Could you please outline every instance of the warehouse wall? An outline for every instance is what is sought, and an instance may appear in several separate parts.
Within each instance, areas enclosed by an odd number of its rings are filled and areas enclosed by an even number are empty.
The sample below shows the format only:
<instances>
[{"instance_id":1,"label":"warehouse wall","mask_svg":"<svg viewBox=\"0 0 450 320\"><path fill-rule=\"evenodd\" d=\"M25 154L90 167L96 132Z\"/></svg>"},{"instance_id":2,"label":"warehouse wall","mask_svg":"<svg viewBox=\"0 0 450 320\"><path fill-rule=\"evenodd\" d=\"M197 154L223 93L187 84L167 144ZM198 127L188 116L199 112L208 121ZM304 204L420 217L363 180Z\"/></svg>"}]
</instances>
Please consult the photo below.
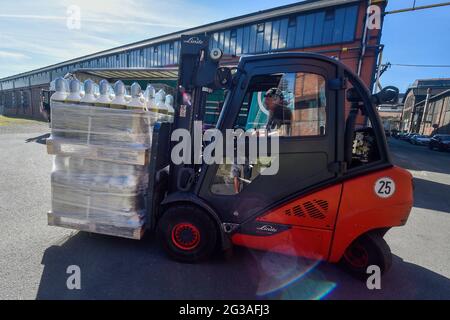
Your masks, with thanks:
<instances>
[{"instance_id":1,"label":"warehouse wall","mask_svg":"<svg viewBox=\"0 0 450 320\"><path fill-rule=\"evenodd\" d=\"M450 134L450 91L448 91L443 94L440 94L435 97L432 97L429 101L426 112L426 115L424 119L424 123L420 124L420 132L426 135L430 135L434 133L445 134ZM425 104L421 104L419 107L423 110ZM433 125L436 127L434 129Z\"/></svg>"},{"instance_id":2,"label":"warehouse wall","mask_svg":"<svg viewBox=\"0 0 450 320\"><path fill-rule=\"evenodd\" d=\"M317 52L338 58L356 72L360 55L360 49L365 19L366 1L337 7L331 7L311 12L304 12L270 19L229 29L211 31L211 47L220 47L227 56L239 56L245 54L284 51L300 51ZM0 81L0 89L4 91L14 90L16 96L20 98L8 99L5 104L5 111L12 114L36 117L40 118L39 109L39 100L37 92L29 89L47 87L51 81L77 69L84 68L145 68L177 65L181 41L177 40L139 48L101 57L59 67L49 71L35 73L29 76L19 77L5 81ZM367 85L372 86L375 63L378 52L372 46L376 47L379 43L381 31L373 30L369 32L368 43L369 47L364 57L360 76ZM28 105L21 100L29 94L32 105ZM29 93L17 93L23 91Z\"/></svg>"},{"instance_id":3,"label":"warehouse wall","mask_svg":"<svg viewBox=\"0 0 450 320\"><path fill-rule=\"evenodd\" d=\"M40 112L41 90L44 89L48 89L50 85L44 84L46 85L33 86L33 87L2 91L0 94L0 109L3 109L3 115L10 116L18 116L27 118L31 118L39 120L44 120L44 118Z\"/></svg>"}]
</instances>

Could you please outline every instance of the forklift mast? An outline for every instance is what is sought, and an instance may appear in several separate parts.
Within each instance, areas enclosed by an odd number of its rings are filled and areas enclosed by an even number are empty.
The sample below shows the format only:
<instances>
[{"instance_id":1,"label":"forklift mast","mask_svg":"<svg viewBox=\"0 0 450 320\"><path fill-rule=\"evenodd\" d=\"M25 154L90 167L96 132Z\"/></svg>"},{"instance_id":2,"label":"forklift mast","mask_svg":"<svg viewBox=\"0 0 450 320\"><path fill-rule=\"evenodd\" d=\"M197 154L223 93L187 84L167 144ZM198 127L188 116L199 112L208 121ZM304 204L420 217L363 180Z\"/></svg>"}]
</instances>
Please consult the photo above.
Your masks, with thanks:
<instances>
[{"instance_id":1,"label":"forklift mast","mask_svg":"<svg viewBox=\"0 0 450 320\"><path fill-rule=\"evenodd\" d=\"M219 64L219 60L209 53L209 37L204 35L200 36L196 36L182 35L181 39L180 60L177 92L176 96L175 113L173 129L185 129L192 133L194 121L202 121L207 95L211 92L214 85L215 74ZM194 182L195 170L194 164L181 164L177 165L170 163L169 193L177 191L189 191ZM175 144L175 143L171 142L170 152ZM193 145L193 136L191 133L191 145ZM193 153L190 158L193 159Z\"/></svg>"}]
</instances>

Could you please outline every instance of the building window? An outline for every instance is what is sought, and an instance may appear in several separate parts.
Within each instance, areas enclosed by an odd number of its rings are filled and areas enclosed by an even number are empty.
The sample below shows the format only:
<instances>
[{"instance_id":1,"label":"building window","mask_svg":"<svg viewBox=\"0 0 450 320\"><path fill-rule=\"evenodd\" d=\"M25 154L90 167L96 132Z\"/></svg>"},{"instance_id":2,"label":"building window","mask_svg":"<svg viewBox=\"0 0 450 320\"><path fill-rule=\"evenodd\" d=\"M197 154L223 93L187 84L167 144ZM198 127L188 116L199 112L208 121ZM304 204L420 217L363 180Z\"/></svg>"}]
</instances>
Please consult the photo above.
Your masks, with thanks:
<instances>
[{"instance_id":1,"label":"building window","mask_svg":"<svg viewBox=\"0 0 450 320\"><path fill-rule=\"evenodd\" d=\"M259 33L263 33L264 31L265 24L263 23L259 23L257 26L257 32Z\"/></svg>"},{"instance_id":2,"label":"building window","mask_svg":"<svg viewBox=\"0 0 450 320\"><path fill-rule=\"evenodd\" d=\"M289 17L288 27L295 27L296 25L297 20L295 16L290 16L292 17Z\"/></svg>"},{"instance_id":3,"label":"building window","mask_svg":"<svg viewBox=\"0 0 450 320\"><path fill-rule=\"evenodd\" d=\"M334 9L328 9L327 11L326 9L325 16L325 20L330 20L334 19Z\"/></svg>"}]
</instances>

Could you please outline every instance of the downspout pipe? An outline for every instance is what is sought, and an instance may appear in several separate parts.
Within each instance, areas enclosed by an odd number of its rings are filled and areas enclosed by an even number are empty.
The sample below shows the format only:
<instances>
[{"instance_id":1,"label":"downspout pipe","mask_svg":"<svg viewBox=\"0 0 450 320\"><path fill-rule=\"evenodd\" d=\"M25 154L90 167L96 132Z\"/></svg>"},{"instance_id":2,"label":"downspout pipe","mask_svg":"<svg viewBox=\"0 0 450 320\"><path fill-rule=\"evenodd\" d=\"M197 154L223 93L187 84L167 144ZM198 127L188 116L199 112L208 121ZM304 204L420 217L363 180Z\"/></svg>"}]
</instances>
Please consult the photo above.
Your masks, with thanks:
<instances>
[{"instance_id":1,"label":"downspout pipe","mask_svg":"<svg viewBox=\"0 0 450 320\"><path fill-rule=\"evenodd\" d=\"M421 126L422 127L421 132L421 134L424 134L425 126L426 115L428 110L429 99L431 94L431 88L428 88L427 91L426 99L425 100L424 107L422 115L421 124L420 122L419 128L419 130Z\"/></svg>"},{"instance_id":2,"label":"downspout pipe","mask_svg":"<svg viewBox=\"0 0 450 320\"><path fill-rule=\"evenodd\" d=\"M379 50L377 66L377 72L376 76L375 85L373 89L373 93L374 93L378 90L382 90L382 87L380 83L381 70L381 66L382 62L383 52L384 46L382 45L380 45Z\"/></svg>"},{"instance_id":3,"label":"downspout pipe","mask_svg":"<svg viewBox=\"0 0 450 320\"><path fill-rule=\"evenodd\" d=\"M365 16L364 23L363 36L361 42L361 52L359 58L357 69L357 75L360 76L361 76L361 74L363 58L365 54L366 50L367 30L368 24L368 20L369 14L368 9L370 5L370 0L367 0L366 14Z\"/></svg>"}]
</instances>

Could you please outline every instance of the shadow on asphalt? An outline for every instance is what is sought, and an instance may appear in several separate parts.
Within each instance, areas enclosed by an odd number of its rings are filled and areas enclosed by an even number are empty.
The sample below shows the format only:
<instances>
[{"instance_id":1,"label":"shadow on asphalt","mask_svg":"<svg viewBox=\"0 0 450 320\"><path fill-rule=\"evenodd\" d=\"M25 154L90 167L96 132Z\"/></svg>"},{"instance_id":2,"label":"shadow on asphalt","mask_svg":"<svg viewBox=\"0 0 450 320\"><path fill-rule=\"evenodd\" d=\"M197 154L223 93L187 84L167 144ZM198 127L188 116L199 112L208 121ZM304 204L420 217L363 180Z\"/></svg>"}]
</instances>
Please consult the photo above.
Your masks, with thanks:
<instances>
[{"instance_id":1,"label":"shadow on asphalt","mask_svg":"<svg viewBox=\"0 0 450 320\"><path fill-rule=\"evenodd\" d=\"M25 140L25 143L35 142L40 144L44 144L45 146L47 138L51 137L50 136L50 133L46 133L48 134L41 135L33 138L29 138Z\"/></svg>"},{"instance_id":2,"label":"shadow on asphalt","mask_svg":"<svg viewBox=\"0 0 450 320\"><path fill-rule=\"evenodd\" d=\"M44 268L36 299L249 299L254 297L254 274L251 267L254 263L249 255L244 252L239 252L234 258L226 260L223 256L218 256L209 261L197 264L184 264L173 261L167 258L151 235L139 241L79 232L69 238L63 244L49 247L45 252L42 261ZM66 270L69 265L78 265L81 270L81 290L68 290L66 286L67 277Z\"/></svg>"},{"instance_id":3,"label":"shadow on asphalt","mask_svg":"<svg viewBox=\"0 0 450 320\"><path fill-rule=\"evenodd\" d=\"M381 278L381 290L368 290L365 283L361 282L349 281L341 274L337 274L329 269L330 265L325 265L322 271L327 273L328 277L328 281L335 281L338 283L333 291L328 295L327 299L346 299L350 300L369 299L406 299L404 300L417 299L423 300L430 299L448 299L450 296L450 279L432 271L412 263L407 262L393 254L393 263L391 269Z\"/></svg>"},{"instance_id":4,"label":"shadow on asphalt","mask_svg":"<svg viewBox=\"0 0 450 320\"><path fill-rule=\"evenodd\" d=\"M152 235L138 241L80 232L70 237L62 244L49 247L45 252L42 262L44 268L36 299L228 299L448 299L450 295L450 279L394 256L392 269L382 279L382 290L368 290L365 283L354 279L335 265L271 253L235 248L233 256L227 258L222 255L218 255L212 259L198 264L181 264L168 259L155 242ZM69 265L78 265L81 270L81 290L68 290L65 284L69 275L65 272Z\"/></svg>"},{"instance_id":5,"label":"shadow on asphalt","mask_svg":"<svg viewBox=\"0 0 450 320\"><path fill-rule=\"evenodd\" d=\"M450 213L450 185L441 183L419 178L414 178L414 184L415 188L414 193L414 207L418 207L426 209L433 210Z\"/></svg>"}]
</instances>

